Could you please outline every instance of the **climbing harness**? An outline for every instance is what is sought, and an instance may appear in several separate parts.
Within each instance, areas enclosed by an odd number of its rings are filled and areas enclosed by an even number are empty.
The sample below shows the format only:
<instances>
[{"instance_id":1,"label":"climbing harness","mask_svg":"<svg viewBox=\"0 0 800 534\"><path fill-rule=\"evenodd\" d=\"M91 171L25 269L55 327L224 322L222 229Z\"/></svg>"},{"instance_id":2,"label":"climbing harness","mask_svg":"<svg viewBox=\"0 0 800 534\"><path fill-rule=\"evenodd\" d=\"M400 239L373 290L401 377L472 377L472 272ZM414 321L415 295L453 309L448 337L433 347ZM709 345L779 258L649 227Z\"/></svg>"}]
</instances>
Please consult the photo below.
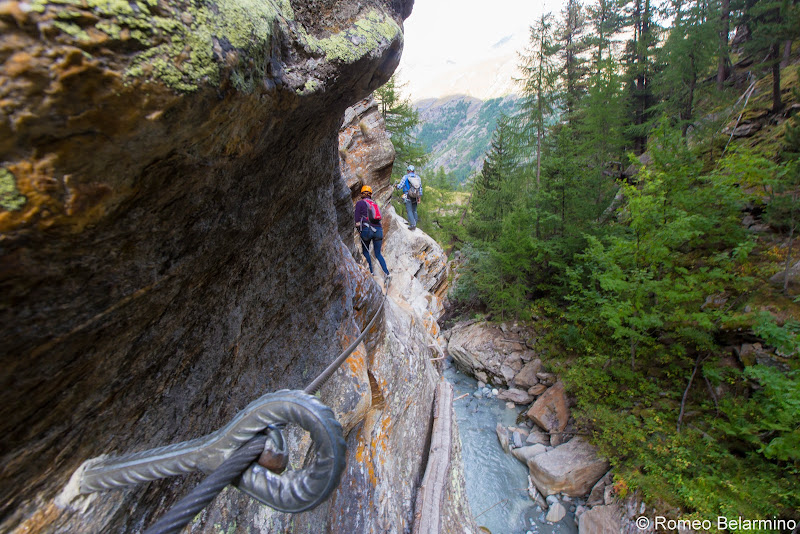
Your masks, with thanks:
<instances>
[{"instance_id":1,"label":"climbing harness","mask_svg":"<svg viewBox=\"0 0 800 534\"><path fill-rule=\"evenodd\" d=\"M96 458L83 463L80 481L80 494L86 494L202 470L209 476L144 533L149 534L177 533L230 484L264 504L282 512L297 513L312 509L325 500L337 486L345 466L346 446L341 426L330 409L314 396L324 384L365 338L383 308L388 295L389 277L381 302L371 319L355 340L318 376L303 390L282 390L266 394L249 404L224 427L203 437L146 451L108 458ZM289 459L283 432L285 426L291 422L308 431L312 440L312 460L301 469L284 471Z\"/></svg>"}]
</instances>

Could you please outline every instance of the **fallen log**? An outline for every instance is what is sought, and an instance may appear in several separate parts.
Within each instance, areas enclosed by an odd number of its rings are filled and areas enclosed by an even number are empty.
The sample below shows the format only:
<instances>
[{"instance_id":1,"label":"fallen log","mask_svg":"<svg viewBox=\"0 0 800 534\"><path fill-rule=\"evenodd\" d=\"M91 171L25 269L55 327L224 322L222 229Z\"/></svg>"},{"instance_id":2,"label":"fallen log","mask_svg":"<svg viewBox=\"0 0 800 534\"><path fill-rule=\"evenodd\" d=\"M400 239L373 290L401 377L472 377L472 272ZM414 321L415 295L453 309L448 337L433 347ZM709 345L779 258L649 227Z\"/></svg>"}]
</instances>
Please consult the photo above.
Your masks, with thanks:
<instances>
[{"instance_id":1,"label":"fallen log","mask_svg":"<svg viewBox=\"0 0 800 534\"><path fill-rule=\"evenodd\" d=\"M449 479L452 436L452 420L453 386L448 382L442 379L437 385L435 397L433 426L430 451L426 468L421 485L417 493L413 534L437 534L441 532L442 509L445 491Z\"/></svg>"}]
</instances>

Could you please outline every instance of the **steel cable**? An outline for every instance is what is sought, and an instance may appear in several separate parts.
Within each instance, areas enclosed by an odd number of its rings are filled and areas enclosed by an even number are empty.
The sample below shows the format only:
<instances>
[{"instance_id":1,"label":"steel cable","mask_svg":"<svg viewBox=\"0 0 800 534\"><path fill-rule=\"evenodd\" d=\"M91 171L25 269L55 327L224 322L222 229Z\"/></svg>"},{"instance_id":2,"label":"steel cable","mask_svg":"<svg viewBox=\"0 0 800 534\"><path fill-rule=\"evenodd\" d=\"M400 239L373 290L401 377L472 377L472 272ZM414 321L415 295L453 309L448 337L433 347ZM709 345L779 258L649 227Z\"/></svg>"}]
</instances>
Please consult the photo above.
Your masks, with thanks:
<instances>
[{"instance_id":1,"label":"steel cable","mask_svg":"<svg viewBox=\"0 0 800 534\"><path fill-rule=\"evenodd\" d=\"M264 450L267 436L262 434L253 438L227 459L187 495L180 500L163 516L143 533L146 534L176 534L214 499L225 487L238 479L252 463L256 461ZM306 394L315 395L319 390L365 338L383 308L388 295L389 275L380 305L369 322L356 339L316 378L303 390Z\"/></svg>"},{"instance_id":2,"label":"steel cable","mask_svg":"<svg viewBox=\"0 0 800 534\"><path fill-rule=\"evenodd\" d=\"M310 395L315 395L330 377L352 353L363 340L373 325L383 307L388 295L388 282L391 278L391 274L387 279L387 286L380 304L378 308L370 321L357 338L329 366L303 390Z\"/></svg>"},{"instance_id":3,"label":"steel cable","mask_svg":"<svg viewBox=\"0 0 800 534\"><path fill-rule=\"evenodd\" d=\"M229 457L213 472L177 503L163 516L154 524L147 529L144 534L176 534L217 496L225 487L238 479L242 474L262 453L267 439L266 435L262 434L253 438Z\"/></svg>"}]
</instances>

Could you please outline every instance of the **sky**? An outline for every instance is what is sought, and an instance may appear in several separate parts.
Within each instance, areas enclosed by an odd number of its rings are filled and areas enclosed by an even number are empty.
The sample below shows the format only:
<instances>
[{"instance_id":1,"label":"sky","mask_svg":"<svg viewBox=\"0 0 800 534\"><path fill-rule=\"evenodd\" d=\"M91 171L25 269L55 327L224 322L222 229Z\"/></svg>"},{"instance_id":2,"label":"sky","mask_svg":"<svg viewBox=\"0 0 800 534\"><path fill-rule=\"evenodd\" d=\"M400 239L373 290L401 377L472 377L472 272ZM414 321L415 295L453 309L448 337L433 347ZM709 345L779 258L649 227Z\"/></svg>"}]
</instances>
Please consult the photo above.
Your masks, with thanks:
<instances>
[{"instance_id":1,"label":"sky","mask_svg":"<svg viewBox=\"0 0 800 534\"><path fill-rule=\"evenodd\" d=\"M434 96L446 96L435 92L446 91L451 92L453 87L460 88L452 73L479 63L485 68L487 63L495 62L498 68L526 44L529 26L546 10L556 14L561 10L562 0L452 0L415 0L412 15L404 22L405 44L399 70L399 78L408 83L407 91L413 100ZM464 77L465 94L469 92L472 77ZM450 81L449 87L444 88L442 83L433 83L444 78ZM513 38L500 46L493 46L509 36Z\"/></svg>"}]
</instances>

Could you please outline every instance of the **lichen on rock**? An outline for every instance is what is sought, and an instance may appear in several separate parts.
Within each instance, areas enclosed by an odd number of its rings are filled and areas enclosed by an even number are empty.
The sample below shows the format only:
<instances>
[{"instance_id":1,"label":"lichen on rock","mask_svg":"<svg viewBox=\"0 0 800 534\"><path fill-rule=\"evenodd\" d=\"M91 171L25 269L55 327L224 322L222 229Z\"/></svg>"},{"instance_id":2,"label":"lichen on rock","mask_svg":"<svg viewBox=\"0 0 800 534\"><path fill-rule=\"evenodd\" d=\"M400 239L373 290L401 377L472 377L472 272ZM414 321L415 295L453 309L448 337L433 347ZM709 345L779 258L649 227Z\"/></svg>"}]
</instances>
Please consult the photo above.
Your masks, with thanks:
<instances>
[{"instance_id":1,"label":"lichen on rock","mask_svg":"<svg viewBox=\"0 0 800 534\"><path fill-rule=\"evenodd\" d=\"M327 60L348 63L354 62L376 48L382 42L390 42L401 34L401 30L398 24L392 19L374 10L368 13L363 17L357 20L353 26L345 29L326 38L318 39L311 36L307 36L310 45L323 51Z\"/></svg>"},{"instance_id":2,"label":"lichen on rock","mask_svg":"<svg viewBox=\"0 0 800 534\"><path fill-rule=\"evenodd\" d=\"M4 455L14 458L0 478L0 531L130 532L140 530L188 491L177 479L100 494L85 508L64 507L54 500L85 459L195 439L219 428L256 397L278 388L303 389L360 331L381 303L381 289L352 256L353 227L352 196L339 167L336 141L344 110L386 81L396 66L402 40L399 25L411 1L332 1L325 23L298 9L302 2L239 0L179 3L175 0L38 0L24 9L0 3L0 90L0 155L3 208L20 206L19 211L0 211L0 369L0 422ZM312 532L354 532L389 521L390 531L403 531L410 522L417 480L405 473L421 471L435 374L431 362L431 313L412 319L413 307L388 305L364 345L322 394L324 402L341 408L352 448L351 468L337 493L319 510L299 518L264 512L260 504L234 490L224 492L191 526L194 533L215 533L215 525L254 530L271 525L282 531L303 523ZM304 31L319 41L345 40L332 56L303 38ZM370 480L370 465L377 484L364 492L359 481ZM369 463L356 465L359 442Z\"/></svg>"},{"instance_id":3,"label":"lichen on rock","mask_svg":"<svg viewBox=\"0 0 800 534\"><path fill-rule=\"evenodd\" d=\"M14 175L5 168L0 168L0 208L7 211L18 211L24 206L27 200L25 196L18 191Z\"/></svg>"}]
</instances>

